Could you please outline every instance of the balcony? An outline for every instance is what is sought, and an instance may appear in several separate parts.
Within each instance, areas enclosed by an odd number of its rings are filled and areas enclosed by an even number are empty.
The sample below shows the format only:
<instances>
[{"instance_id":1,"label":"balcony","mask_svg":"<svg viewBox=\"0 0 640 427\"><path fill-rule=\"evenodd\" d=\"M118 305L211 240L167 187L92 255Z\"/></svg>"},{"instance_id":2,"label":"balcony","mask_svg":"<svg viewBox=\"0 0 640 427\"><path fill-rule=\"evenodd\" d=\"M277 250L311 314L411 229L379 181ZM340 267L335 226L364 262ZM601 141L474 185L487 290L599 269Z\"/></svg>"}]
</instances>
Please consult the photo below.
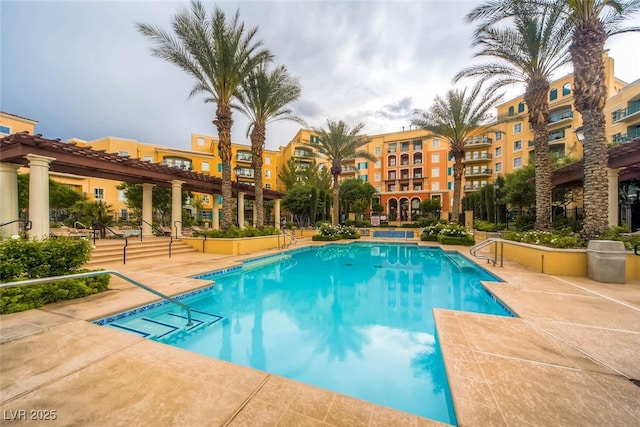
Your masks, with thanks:
<instances>
[{"instance_id":1,"label":"balcony","mask_svg":"<svg viewBox=\"0 0 640 427\"><path fill-rule=\"evenodd\" d=\"M492 160L492 155L488 153L480 153L477 156L478 153L473 153L474 155L468 155L471 153L468 153L466 158L465 156L465 163L475 163L486 162Z\"/></svg>"},{"instance_id":2,"label":"balcony","mask_svg":"<svg viewBox=\"0 0 640 427\"><path fill-rule=\"evenodd\" d=\"M252 161L252 155L248 153L240 153L240 152L236 154L236 161L238 162L251 163Z\"/></svg>"},{"instance_id":3,"label":"balcony","mask_svg":"<svg viewBox=\"0 0 640 427\"><path fill-rule=\"evenodd\" d=\"M342 167L342 174L352 174L357 172L357 170L355 167L351 166L346 166Z\"/></svg>"},{"instance_id":4,"label":"balcony","mask_svg":"<svg viewBox=\"0 0 640 427\"><path fill-rule=\"evenodd\" d=\"M480 187L476 187L469 184L465 184L463 188L463 191L466 192L472 192L476 191L480 189Z\"/></svg>"},{"instance_id":5,"label":"balcony","mask_svg":"<svg viewBox=\"0 0 640 427\"><path fill-rule=\"evenodd\" d=\"M560 123L569 122L573 119L573 114L572 110L568 109L566 109L552 114L550 114L548 123L551 126L555 125Z\"/></svg>"},{"instance_id":6,"label":"balcony","mask_svg":"<svg viewBox=\"0 0 640 427\"><path fill-rule=\"evenodd\" d=\"M566 135L565 129L559 129L561 130L554 131L549 133L549 143L554 143L561 139L565 139Z\"/></svg>"},{"instance_id":7,"label":"balcony","mask_svg":"<svg viewBox=\"0 0 640 427\"><path fill-rule=\"evenodd\" d=\"M492 175L494 170L485 168L484 169L477 171L473 171L467 172L466 170L464 176L467 177L488 177Z\"/></svg>"},{"instance_id":8,"label":"balcony","mask_svg":"<svg viewBox=\"0 0 640 427\"><path fill-rule=\"evenodd\" d=\"M471 138L465 141L465 146L482 147L492 146L493 139L485 136L482 137L477 137Z\"/></svg>"},{"instance_id":9,"label":"balcony","mask_svg":"<svg viewBox=\"0 0 640 427\"><path fill-rule=\"evenodd\" d=\"M613 122L624 121L629 121L640 117L640 101L635 101L628 104L627 108L616 111L612 113L612 118Z\"/></svg>"},{"instance_id":10,"label":"balcony","mask_svg":"<svg viewBox=\"0 0 640 427\"><path fill-rule=\"evenodd\" d=\"M315 158L314 153L308 150L296 149L295 151L294 149L293 156L295 157L310 158Z\"/></svg>"},{"instance_id":11,"label":"balcony","mask_svg":"<svg viewBox=\"0 0 640 427\"><path fill-rule=\"evenodd\" d=\"M613 136L612 141L613 144L617 144L627 142L633 139L638 138L640 137L640 126L635 128L628 129L628 130L626 134L618 134Z\"/></svg>"}]
</instances>

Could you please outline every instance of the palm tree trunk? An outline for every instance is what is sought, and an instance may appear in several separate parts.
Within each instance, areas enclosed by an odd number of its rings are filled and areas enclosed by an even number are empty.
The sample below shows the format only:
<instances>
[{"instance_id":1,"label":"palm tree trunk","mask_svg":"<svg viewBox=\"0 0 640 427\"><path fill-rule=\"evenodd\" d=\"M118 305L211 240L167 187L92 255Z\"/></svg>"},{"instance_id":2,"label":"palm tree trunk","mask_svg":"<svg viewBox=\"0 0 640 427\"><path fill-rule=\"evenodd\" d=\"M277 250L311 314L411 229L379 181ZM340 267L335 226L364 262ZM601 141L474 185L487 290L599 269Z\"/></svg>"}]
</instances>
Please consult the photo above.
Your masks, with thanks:
<instances>
[{"instance_id":1,"label":"palm tree trunk","mask_svg":"<svg viewBox=\"0 0 640 427\"><path fill-rule=\"evenodd\" d=\"M603 56L604 46L607 36L604 28L599 20L595 20L575 29L570 51L574 68L574 93L576 109L582 114L583 122L584 142L583 146L584 154L583 158L584 176L584 207L585 217L582 234L584 238L588 240L593 239L608 227L607 149L605 135L605 119L603 111L606 99L606 89Z\"/></svg>"},{"instance_id":2,"label":"palm tree trunk","mask_svg":"<svg viewBox=\"0 0 640 427\"><path fill-rule=\"evenodd\" d=\"M462 179L464 171L464 149L461 150L454 150L453 154L454 156L453 174L454 178L454 183L453 202L451 216L451 222L458 224L460 211L461 201L461 195Z\"/></svg>"},{"instance_id":3,"label":"palm tree trunk","mask_svg":"<svg viewBox=\"0 0 640 427\"><path fill-rule=\"evenodd\" d=\"M552 197L551 174L551 158L548 137L548 129L549 107L547 100L547 95L550 85L546 79L537 79L531 81L527 86L524 97L526 103L529 109L529 122L533 128L535 149L535 165L536 215L535 230L548 231L551 229L551 213Z\"/></svg>"},{"instance_id":4,"label":"palm tree trunk","mask_svg":"<svg viewBox=\"0 0 640 427\"><path fill-rule=\"evenodd\" d=\"M333 175L333 186L332 190L333 194L333 210L332 208L333 213L332 224L334 225L338 225L340 221L339 220L339 188L338 175Z\"/></svg>"},{"instance_id":5,"label":"palm tree trunk","mask_svg":"<svg viewBox=\"0 0 640 427\"><path fill-rule=\"evenodd\" d=\"M222 193L223 203L221 229L225 230L229 229L233 223L232 200L231 163L232 153L231 144L232 112L230 106L218 103L216 114L216 119L212 122L218 128L220 158L222 163Z\"/></svg>"},{"instance_id":6,"label":"palm tree trunk","mask_svg":"<svg viewBox=\"0 0 640 427\"><path fill-rule=\"evenodd\" d=\"M260 228L264 228L264 210L263 191L262 168L263 164L262 153L262 148L265 142L266 136L266 127L264 123L259 123L254 125L251 135L252 153L252 167L254 171L255 192L254 209L256 209L256 222L255 227Z\"/></svg>"}]
</instances>

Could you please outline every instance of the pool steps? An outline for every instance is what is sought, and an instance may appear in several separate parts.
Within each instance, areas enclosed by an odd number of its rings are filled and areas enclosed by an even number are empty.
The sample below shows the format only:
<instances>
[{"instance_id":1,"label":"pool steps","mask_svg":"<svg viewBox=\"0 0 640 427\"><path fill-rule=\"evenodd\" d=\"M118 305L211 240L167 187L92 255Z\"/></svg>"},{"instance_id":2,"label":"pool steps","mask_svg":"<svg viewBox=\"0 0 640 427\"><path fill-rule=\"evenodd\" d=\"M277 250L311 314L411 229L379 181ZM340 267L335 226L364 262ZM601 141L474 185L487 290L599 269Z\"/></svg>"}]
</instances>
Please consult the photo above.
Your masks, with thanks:
<instances>
[{"instance_id":1,"label":"pool steps","mask_svg":"<svg viewBox=\"0 0 640 427\"><path fill-rule=\"evenodd\" d=\"M106 324L107 326L133 333L144 338L155 339L162 339L180 332L187 333L212 325L224 319L222 316L217 315L197 310L192 310L191 326L188 323L190 319L182 314L173 312L166 312L153 317L141 317L137 318L131 317L126 318Z\"/></svg>"}]
</instances>

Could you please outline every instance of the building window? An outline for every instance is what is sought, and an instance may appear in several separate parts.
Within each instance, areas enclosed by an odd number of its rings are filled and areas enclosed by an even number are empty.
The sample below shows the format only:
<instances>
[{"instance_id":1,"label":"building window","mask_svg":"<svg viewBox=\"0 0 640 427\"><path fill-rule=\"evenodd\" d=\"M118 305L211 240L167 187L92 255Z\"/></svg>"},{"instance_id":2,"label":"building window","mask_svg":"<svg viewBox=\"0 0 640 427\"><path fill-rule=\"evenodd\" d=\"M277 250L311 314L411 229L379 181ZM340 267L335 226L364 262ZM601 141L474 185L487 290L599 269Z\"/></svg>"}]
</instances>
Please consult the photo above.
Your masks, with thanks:
<instances>
[{"instance_id":1,"label":"building window","mask_svg":"<svg viewBox=\"0 0 640 427\"><path fill-rule=\"evenodd\" d=\"M126 202L127 200L125 193L125 190L118 190L118 201L122 201Z\"/></svg>"},{"instance_id":2,"label":"building window","mask_svg":"<svg viewBox=\"0 0 640 427\"><path fill-rule=\"evenodd\" d=\"M431 190L434 191L438 191L440 190L439 186L439 182L432 182L431 185Z\"/></svg>"},{"instance_id":3,"label":"building window","mask_svg":"<svg viewBox=\"0 0 640 427\"><path fill-rule=\"evenodd\" d=\"M453 190L453 185L454 183L450 181L447 184L448 191L449 190Z\"/></svg>"},{"instance_id":4,"label":"building window","mask_svg":"<svg viewBox=\"0 0 640 427\"><path fill-rule=\"evenodd\" d=\"M571 85L570 83L566 83L562 88L562 94L563 96L567 96L567 95L571 94Z\"/></svg>"},{"instance_id":5,"label":"building window","mask_svg":"<svg viewBox=\"0 0 640 427\"><path fill-rule=\"evenodd\" d=\"M152 162L153 159L151 155L144 155L143 157L143 161L146 162Z\"/></svg>"},{"instance_id":6,"label":"building window","mask_svg":"<svg viewBox=\"0 0 640 427\"><path fill-rule=\"evenodd\" d=\"M128 221L128 211L126 208L122 208L120 211L120 220L124 221Z\"/></svg>"},{"instance_id":7,"label":"building window","mask_svg":"<svg viewBox=\"0 0 640 427\"><path fill-rule=\"evenodd\" d=\"M439 174L440 169L438 168L432 168L431 175L433 177L437 177L441 176Z\"/></svg>"},{"instance_id":8,"label":"building window","mask_svg":"<svg viewBox=\"0 0 640 427\"><path fill-rule=\"evenodd\" d=\"M5 134L7 135L11 134L11 128L7 126L1 125L0 126L0 132L1 134Z\"/></svg>"},{"instance_id":9,"label":"building window","mask_svg":"<svg viewBox=\"0 0 640 427\"><path fill-rule=\"evenodd\" d=\"M495 133L495 137L496 141L497 141L502 139L502 133L503 132L499 131Z\"/></svg>"},{"instance_id":10,"label":"building window","mask_svg":"<svg viewBox=\"0 0 640 427\"><path fill-rule=\"evenodd\" d=\"M432 148L439 148L439 140L437 139L433 139L431 144Z\"/></svg>"},{"instance_id":11,"label":"building window","mask_svg":"<svg viewBox=\"0 0 640 427\"><path fill-rule=\"evenodd\" d=\"M518 151L522 150L522 140L515 140L513 144L513 149L514 151Z\"/></svg>"},{"instance_id":12,"label":"building window","mask_svg":"<svg viewBox=\"0 0 640 427\"><path fill-rule=\"evenodd\" d=\"M94 194L94 200L104 200L104 189L102 188L94 188L93 192Z\"/></svg>"},{"instance_id":13,"label":"building window","mask_svg":"<svg viewBox=\"0 0 640 427\"><path fill-rule=\"evenodd\" d=\"M263 162L267 165L270 165L271 163L271 156L265 156L265 162Z\"/></svg>"},{"instance_id":14,"label":"building window","mask_svg":"<svg viewBox=\"0 0 640 427\"><path fill-rule=\"evenodd\" d=\"M310 138L310 142L313 143L318 144L320 141L319 137L314 135L311 135Z\"/></svg>"},{"instance_id":15,"label":"building window","mask_svg":"<svg viewBox=\"0 0 640 427\"><path fill-rule=\"evenodd\" d=\"M368 180L368 175L358 175L358 178L359 180L367 182Z\"/></svg>"},{"instance_id":16,"label":"building window","mask_svg":"<svg viewBox=\"0 0 640 427\"><path fill-rule=\"evenodd\" d=\"M433 153L431 157L432 157L431 159L432 163L439 163L440 156L439 153Z\"/></svg>"},{"instance_id":17,"label":"building window","mask_svg":"<svg viewBox=\"0 0 640 427\"><path fill-rule=\"evenodd\" d=\"M414 184L414 190L417 191L422 191L422 184L418 183L416 184Z\"/></svg>"},{"instance_id":18,"label":"building window","mask_svg":"<svg viewBox=\"0 0 640 427\"><path fill-rule=\"evenodd\" d=\"M197 145L199 146L203 146L205 145L205 141L204 138L200 137L198 137L197 140Z\"/></svg>"},{"instance_id":19,"label":"building window","mask_svg":"<svg viewBox=\"0 0 640 427\"><path fill-rule=\"evenodd\" d=\"M381 168L381 160L376 160L375 163L375 168Z\"/></svg>"},{"instance_id":20,"label":"building window","mask_svg":"<svg viewBox=\"0 0 640 427\"><path fill-rule=\"evenodd\" d=\"M396 147L398 146L394 143L395 144L390 144L388 149L388 153L395 153L396 151Z\"/></svg>"},{"instance_id":21,"label":"building window","mask_svg":"<svg viewBox=\"0 0 640 427\"><path fill-rule=\"evenodd\" d=\"M266 185L265 183L265 188L267 189L271 189L271 184L267 183Z\"/></svg>"},{"instance_id":22,"label":"building window","mask_svg":"<svg viewBox=\"0 0 640 427\"><path fill-rule=\"evenodd\" d=\"M511 116L515 114L515 108L512 106L510 106L508 110L508 115Z\"/></svg>"},{"instance_id":23,"label":"building window","mask_svg":"<svg viewBox=\"0 0 640 427\"><path fill-rule=\"evenodd\" d=\"M389 171L388 174L388 179L391 180L395 180L396 178L396 172L394 171Z\"/></svg>"},{"instance_id":24,"label":"building window","mask_svg":"<svg viewBox=\"0 0 640 427\"><path fill-rule=\"evenodd\" d=\"M388 158L388 166L392 167L395 166L396 166L396 160L395 156L393 156Z\"/></svg>"},{"instance_id":25,"label":"building window","mask_svg":"<svg viewBox=\"0 0 640 427\"><path fill-rule=\"evenodd\" d=\"M502 164L501 162L497 162L496 164L495 162L495 169L496 173L498 173L502 171Z\"/></svg>"},{"instance_id":26,"label":"building window","mask_svg":"<svg viewBox=\"0 0 640 427\"><path fill-rule=\"evenodd\" d=\"M202 200L203 204L208 204L210 203L210 199L209 195L204 194L203 196L202 194Z\"/></svg>"},{"instance_id":27,"label":"building window","mask_svg":"<svg viewBox=\"0 0 640 427\"><path fill-rule=\"evenodd\" d=\"M522 124L521 122L513 125L513 133L516 134L521 133L522 131Z\"/></svg>"},{"instance_id":28,"label":"building window","mask_svg":"<svg viewBox=\"0 0 640 427\"><path fill-rule=\"evenodd\" d=\"M367 162L359 162L357 165L357 169L359 170L368 169L368 167Z\"/></svg>"},{"instance_id":29,"label":"building window","mask_svg":"<svg viewBox=\"0 0 640 427\"><path fill-rule=\"evenodd\" d=\"M271 171L272 170L268 169L266 170L265 171L265 178L271 178L272 176Z\"/></svg>"},{"instance_id":30,"label":"building window","mask_svg":"<svg viewBox=\"0 0 640 427\"><path fill-rule=\"evenodd\" d=\"M202 165L202 171L205 172L209 172L210 170L210 166L209 162L204 162L203 160Z\"/></svg>"},{"instance_id":31,"label":"building window","mask_svg":"<svg viewBox=\"0 0 640 427\"><path fill-rule=\"evenodd\" d=\"M523 101L518 104L518 113L521 113L525 111L525 105L524 101Z\"/></svg>"},{"instance_id":32,"label":"building window","mask_svg":"<svg viewBox=\"0 0 640 427\"><path fill-rule=\"evenodd\" d=\"M414 140L413 143L413 149L416 150L422 150L422 141L420 140Z\"/></svg>"},{"instance_id":33,"label":"building window","mask_svg":"<svg viewBox=\"0 0 640 427\"><path fill-rule=\"evenodd\" d=\"M514 168L518 168L522 166L522 158L520 157L515 157L513 160L513 162Z\"/></svg>"},{"instance_id":34,"label":"building window","mask_svg":"<svg viewBox=\"0 0 640 427\"><path fill-rule=\"evenodd\" d=\"M377 172L374 175L374 180L376 181L380 181L381 179L381 173Z\"/></svg>"},{"instance_id":35,"label":"building window","mask_svg":"<svg viewBox=\"0 0 640 427\"><path fill-rule=\"evenodd\" d=\"M375 155L380 155L381 153L381 147L375 147L374 150Z\"/></svg>"},{"instance_id":36,"label":"building window","mask_svg":"<svg viewBox=\"0 0 640 427\"><path fill-rule=\"evenodd\" d=\"M555 88L551 90L550 93L549 97L550 101L556 100L558 96L558 92Z\"/></svg>"},{"instance_id":37,"label":"building window","mask_svg":"<svg viewBox=\"0 0 640 427\"><path fill-rule=\"evenodd\" d=\"M495 156L497 157L501 157L502 155L502 147L496 147L495 150Z\"/></svg>"},{"instance_id":38,"label":"building window","mask_svg":"<svg viewBox=\"0 0 640 427\"><path fill-rule=\"evenodd\" d=\"M377 192L380 193L382 189L382 187L380 186L376 186L374 187Z\"/></svg>"},{"instance_id":39,"label":"building window","mask_svg":"<svg viewBox=\"0 0 640 427\"><path fill-rule=\"evenodd\" d=\"M118 151L118 156L124 157L128 157L130 155L128 151Z\"/></svg>"},{"instance_id":40,"label":"building window","mask_svg":"<svg viewBox=\"0 0 640 427\"><path fill-rule=\"evenodd\" d=\"M217 166L217 171L221 173L222 171L222 165L220 162Z\"/></svg>"}]
</instances>

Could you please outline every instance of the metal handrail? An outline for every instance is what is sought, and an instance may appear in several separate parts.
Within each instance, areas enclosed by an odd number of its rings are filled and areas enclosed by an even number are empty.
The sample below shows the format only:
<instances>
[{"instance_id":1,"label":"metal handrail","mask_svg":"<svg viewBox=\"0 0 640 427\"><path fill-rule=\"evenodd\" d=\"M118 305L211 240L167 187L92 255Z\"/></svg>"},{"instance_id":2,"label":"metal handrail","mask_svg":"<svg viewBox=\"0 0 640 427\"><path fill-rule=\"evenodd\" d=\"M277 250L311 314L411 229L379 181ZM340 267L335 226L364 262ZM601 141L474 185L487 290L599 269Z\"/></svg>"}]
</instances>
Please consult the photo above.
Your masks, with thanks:
<instances>
[{"instance_id":1,"label":"metal handrail","mask_svg":"<svg viewBox=\"0 0 640 427\"><path fill-rule=\"evenodd\" d=\"M128 244L128 239L127 235L118 233L114 231L114 230L107 226L99 220L95 221L96 225L103 227L106 231L107 231L113 234L119 238L124 238L125 242L124 246L123 247L123 264L126 264L126 252ZM100 229L96 230L94 228L93 238L93 242L95 247L96 233L100 233Z\"/></svg>"},{"instance_id":2,"label":"metal handrail","mask_svg":"<svg viewBox=\"0 0 640 427\"><path fill-rule=\"evenodd\" d=\"M0 227L5 227L3 226L9 225L13 223L20 222L24 224L23 227L23 231L25 232L29 231L32 227L32 221L30 220L17 219L4 223L0 224Z\"/></svg>"},{"instance_id":3,"label":"metal handrail","mask_svg":"<svg viewBox=\"0 0 640 427\"><path fill-rule=\"evenodd\" d=\"M634 254L638 256L640 256L640 252L639 251L640 247L640 243L634 246Z\"/></svg>"},{"instance_id":4,"label":"metal handrail","mask_svg":"<svg viewBox=\"0 0 640 427\"><path fill-rule=\"evenodd\" d=\"M140 241L143 241L142 224L144 223L150 226L157 233L164 235L164 231L156 227L152 224L142 219L141 219L139 223L141 231L140 234ZM168 253L170 259L172 255L172 253L173 235L169 234L170 239L169 244Z\"/></svg>"},{"instance_id":5,"label":"metal handrail","mask_svg":"<svg viewBox=\"0 0 640 427\"><path fill-rule=\"evenodd\" d=\"M183 308L187 311L188 319L188 327L192 324L191 308L187 305L177 300L143 284L115 270L100 270L102 271L97 271L50 277L44 278L23 280L14 282L0 283L0 288L7 288L24 286L42 283L46 283L75 278L82 278L91 277L108 274L117 276L151 293L177 305Z\"/></svg>"},{"instance_id":6,"label":"metal handrail","mask_svg":"<svg viewBox=\"0 0 640 427\"><path fill-rule=\"evenodd\" d=\"M504 251L504 245L502 239L498 239L490 238L479 243L475 245L469 249L470 254L476 258L481 259L486 259L488 263L492 262L495 267L497 265L498 249L498 244L500 244L500 267L504 266L503 265ZM478 250L490 245L491 244L495 244L494 256L493 258L477 254Z\"/></svg>"},{"instance_id":7,"label":"metal handrail","mask_svg":"<svg viewBox=\"0 0 640 427\"><path fill-rule=\"evenodd\" d=\"M75 221L74 224L74 228L79 228L78 225L81 225L83 229L89 229L89 227L88 227L79 221Z\"/></svg>"},{"instance_id":8,"label":"metal handrail","mask_svg":"<svg viewBox=\"0 0 640 427\"><path fill-rule=\"evenodd\" d=\"M177 240L179 238L178 233L178 228L176 224L179 223L182 225L183 225L182 221L177 220L173 222L174 227L175 231L175 236Z\"/></svg>"}]
</instances>

